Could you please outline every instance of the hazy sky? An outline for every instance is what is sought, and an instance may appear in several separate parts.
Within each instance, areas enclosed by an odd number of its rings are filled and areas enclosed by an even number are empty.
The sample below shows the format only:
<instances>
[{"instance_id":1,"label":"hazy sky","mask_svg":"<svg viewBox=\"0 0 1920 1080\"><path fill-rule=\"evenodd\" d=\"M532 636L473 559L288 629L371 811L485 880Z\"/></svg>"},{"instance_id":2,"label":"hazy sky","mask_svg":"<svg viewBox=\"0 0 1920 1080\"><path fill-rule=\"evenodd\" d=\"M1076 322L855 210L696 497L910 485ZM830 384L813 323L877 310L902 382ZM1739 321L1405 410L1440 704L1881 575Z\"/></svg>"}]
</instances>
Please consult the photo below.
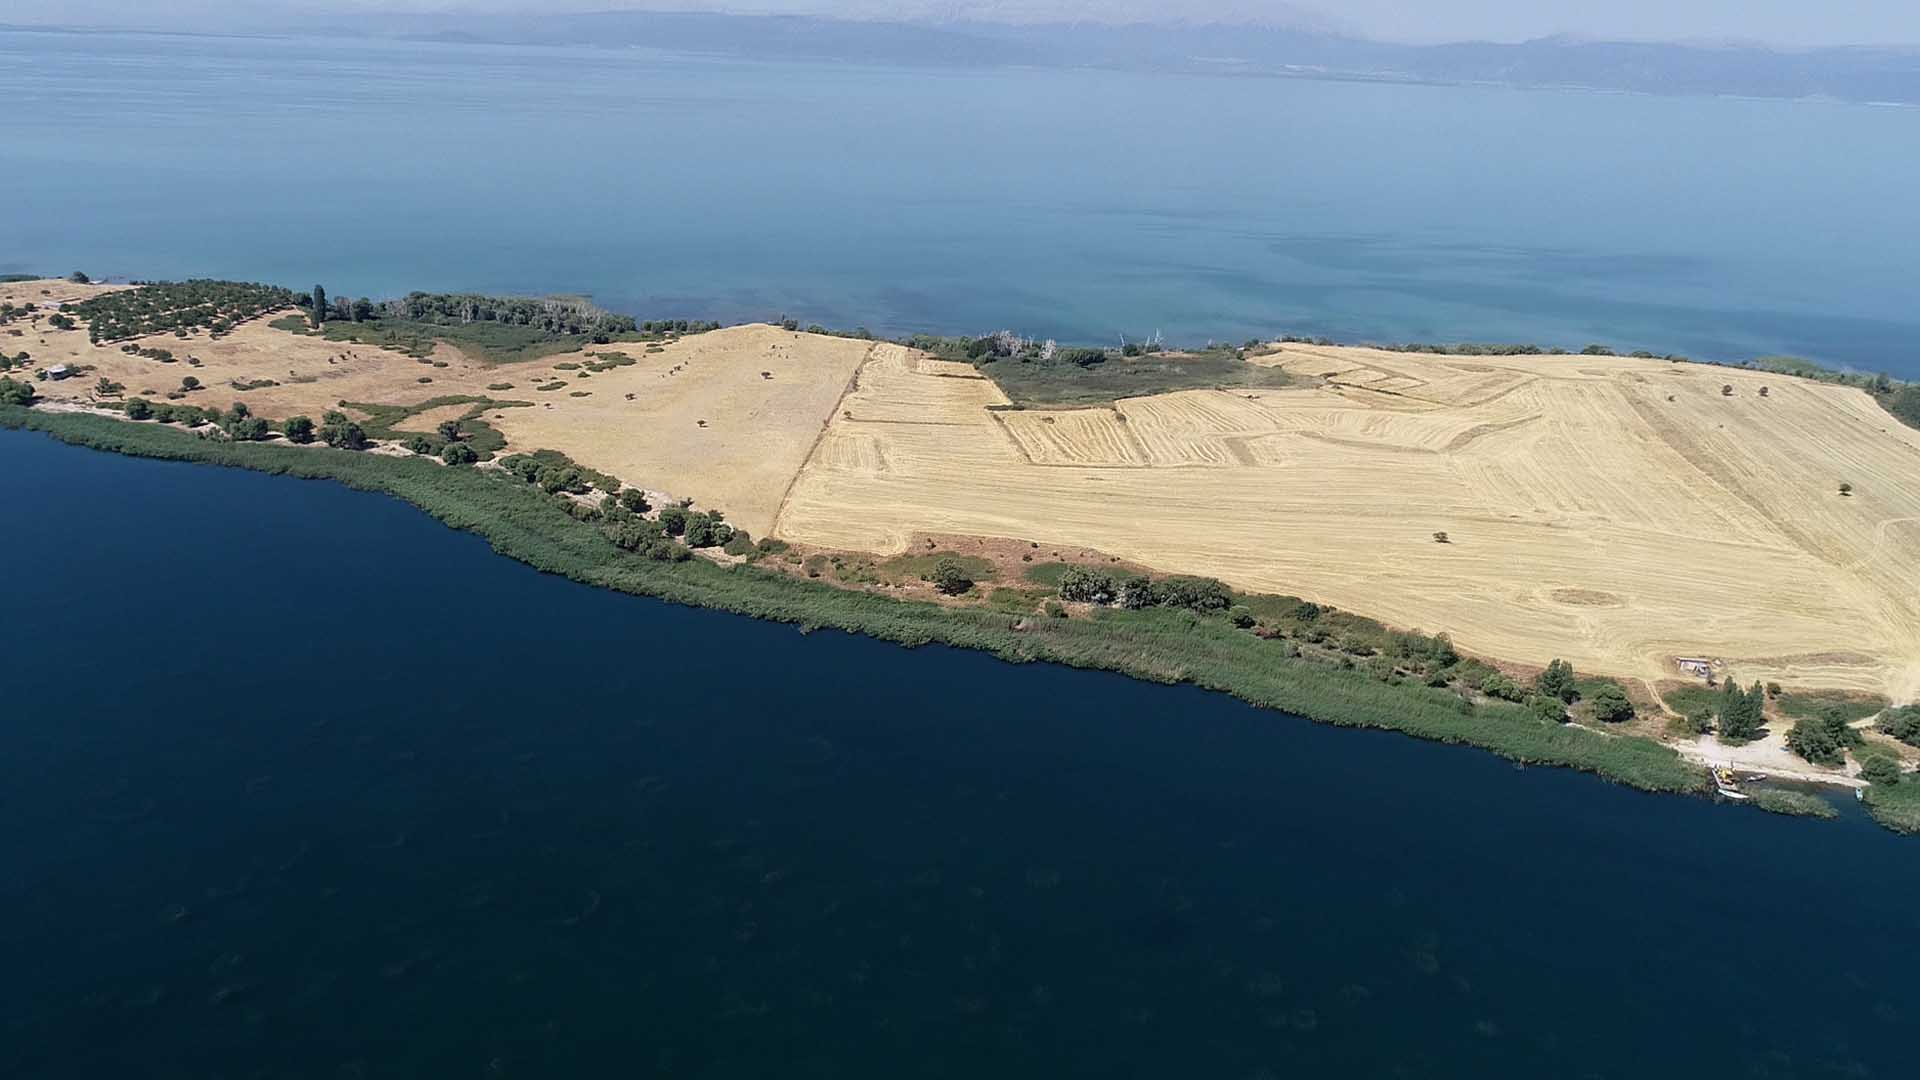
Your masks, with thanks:
<instances>
[{"instance_id":1,"label":"hazy sky","mask_svg":"<svg viewBox=\"0 0 1920 1080\"><path fill-rule=\"evenodd\" d=\"M1297 4L1281 0L68 0L60 4L34 5L35 22L161 24L171 15L200 17L238 11L395 10L581 11L632 8L809 13L864 17L983 17L1022 21L1065 18L1099 18L1130 21L1159 18L1272 18L1278 21L1311 23L1392 40L1520 40L1563 32L1625 38L1763 41L1784 45L1920 43L1920 0L1303 0ZM11 20L0 5L0 23Z\"/></svg>"}]
</instances>

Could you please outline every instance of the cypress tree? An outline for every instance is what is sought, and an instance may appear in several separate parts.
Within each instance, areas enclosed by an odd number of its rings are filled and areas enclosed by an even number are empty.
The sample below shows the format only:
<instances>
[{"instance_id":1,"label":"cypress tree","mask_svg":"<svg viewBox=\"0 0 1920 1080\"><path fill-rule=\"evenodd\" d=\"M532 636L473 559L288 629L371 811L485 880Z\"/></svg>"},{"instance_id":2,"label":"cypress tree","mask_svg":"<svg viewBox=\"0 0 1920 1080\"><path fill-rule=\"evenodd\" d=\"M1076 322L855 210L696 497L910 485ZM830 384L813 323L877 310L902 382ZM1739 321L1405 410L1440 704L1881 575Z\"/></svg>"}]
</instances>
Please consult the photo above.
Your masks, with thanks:
<instances>
[{"instance_id":1,"label":"cypress tree","mask_svg":"<svg viewBox=\"0 0 1920 1080\"><path fill-rule=\"evenodd\" d=\"M318 328L324 324L327 308L327 295L322 285L316 284L313 289L311 318L314 327Z\"/></svg>"}]
</instances>

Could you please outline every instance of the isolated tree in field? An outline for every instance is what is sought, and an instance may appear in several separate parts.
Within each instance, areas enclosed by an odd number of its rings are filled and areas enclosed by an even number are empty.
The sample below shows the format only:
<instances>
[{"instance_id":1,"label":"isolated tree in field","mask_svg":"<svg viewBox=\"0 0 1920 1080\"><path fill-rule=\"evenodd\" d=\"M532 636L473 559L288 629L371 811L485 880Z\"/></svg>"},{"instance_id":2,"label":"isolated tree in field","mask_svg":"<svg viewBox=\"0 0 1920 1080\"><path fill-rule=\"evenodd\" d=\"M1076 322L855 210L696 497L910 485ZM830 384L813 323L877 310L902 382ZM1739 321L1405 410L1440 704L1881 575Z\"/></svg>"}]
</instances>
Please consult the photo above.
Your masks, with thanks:
<instances>
[{"instance_id":1,"label":"isolated tree in field","mask_svg":"<svg viewBox=\"0 0 1920 1080\"><path fill-rule=\"evenodd\" d=\"M1574 670L1569 662L1557 658L1552 660L1536 681L1535 689L1539 694L1553 698L1563 703L1572 703L1577 693Z\"/></svg>"},{"instance_id":2,"label":"isolated tree in field","mask_svg":"<svg viewBox=\"0 0 1920 1080\"><path fill-rule=\"evenodd\" d=\"M1611 683L1607 683L1595 691L1590 700L1594 716L1599 720L1612 723L1624 722L1633 718L1635 711L1629 699L1619 687Z\"/></svg>"},{"instance_id":3,"label":"isolated tree in field","mask_svg":"<svg viewBox=\"0 0 1920 1080\"><path fill-rule=\"evenodd\" d=\"M96 394L100 396L117 396L124 391L124 385L104 377L100 377L94 389Z\"/></svg>"},{"instance_id":4,"label":"isolated tree in field","mask_svg":"<svg viewBox=\"0 0 1920 1080\"><path fill-rule=\"evenodd\" d=\"M76 270L69 277L69 281L76 284L91 284L91 278L86 273Z\"/></svg>"},{"instance_id":5,"label":"isolated tree in field","mask_svg":"<svg viewBox=\"0 0 1920 1080\"><path fill-rule=\"evenodd\" d=\"M315 284L312 293L312 305L310 311L312 325L316 328L321 327L325 322L327 310L327 293L321 285Z\"/></svg>"},{"instance_id":6,"label":"isolated tree in field","mask_svg":"<svg viewBox=\"0 0 1920 1080\"><path fill-rule=\"evenodd\" d=\"M1850 496L1853 490L1852 485L1847 482L1841 482L1838 488L1839 494L1843 496Z\"/></svg>"},{"instance_id":7,"label":"isolated tree in field","mask_svg":"<svg viewBox=\"0 0 1920 1080\"><path fill-rule=\"evenodd\" d=\"M181 382L181 389L187 391L191 391L199 389L201 384L197 377L191 376L185 376Z\"/></svg>"},{"instance_id":8,"label":"isolated tree in field","mask_svg":"<svg viewBox=\"0 0 1920 1080\"><path fill-rule=\"evenodd\" d=\"M1450 539L1449 534L1445 531L1435 531L1432 535L1433 540L1437 543L1442 544L1450 544Z\"/></svg>"},{"instance_id":9,"label":"isolated tree in field","mask_svg":"<svg viewBox=\"0 0 1920 1080\"><path fill-rule=\"evenodd\" d=\"M1721 391L1722 395L1730 397L1734 392L1734 387L1730 384L1723 384Z\"/></svg>"},{"instance_id":10,"label":"isolated tree in field","mask_svg":"<svg viewBox=\"0 0 1920 1080\"><path fill-rule=\"evenodd\" d=\"M959 561L951 557L943 557L937 560L927 578L940 593L951 596L961 595L972 589L975 583L971 576Z\"/></svg>"},{"instance_id":11,"label":"isolated tree in field","mask_svg":"<svg viewBox=\"0 0 1920 1080\"><path fill-rule=\"evenodd\" d=\"M437 432L441 439L447 442L458 442L462 435L462 422L454 418L440 422L437 426Z\"/></svg>"},{"instance_id":12,"label":"isolated tree in field","mask_svg":"<svg viewBox=\"0 0 1920 1080\"><path fill-rule=\"evenodd\" d=\"M284 433L289 440L295 443L310 443L314 438L315 425L311 419L303 415L297 415L287 419L283 426Z\"/></svg>"}]
</instances>

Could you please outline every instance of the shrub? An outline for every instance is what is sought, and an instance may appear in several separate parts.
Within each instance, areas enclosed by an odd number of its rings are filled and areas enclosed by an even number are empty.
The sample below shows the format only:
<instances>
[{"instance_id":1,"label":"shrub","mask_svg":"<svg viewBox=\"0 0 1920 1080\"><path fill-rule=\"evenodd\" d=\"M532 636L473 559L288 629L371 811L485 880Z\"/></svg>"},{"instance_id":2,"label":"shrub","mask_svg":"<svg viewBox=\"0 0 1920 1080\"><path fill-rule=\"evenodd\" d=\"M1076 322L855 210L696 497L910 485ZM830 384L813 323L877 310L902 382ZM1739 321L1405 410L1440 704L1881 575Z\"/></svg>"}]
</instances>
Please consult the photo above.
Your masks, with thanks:
<instances>
[{"instance_id":1,"label":"shrub","mask_svg":"<svg viewBox=\"0 0 1920 1080\"><path fill-rule=\"evenodd\" d=\"M402 441L401 445L410 452L418 455L429 456L434 453L434 444L422 434L412 434Z\"/></svg>"},{"instance_id":2,"label":"shrub","mask_svg":"<svg viewBox=\"0 0 1920 1080\"><path fill-rule=\"evenodd\" d=\"M312 442L314 438L315 426L311 419L303 415L295 415L287 419L283 425L283 432L290 441L303 444Z\"/></svg>"},{"instance_id":3,"label":"shrub","mask_svg":"<svg viewBox=\"0 0 1920 1080\"><path fill-rule=\"evenodd\" d=\"M446 445L441 455L443 462L449 465L470 465L478 461L478 453L470 446L464 443L451 442Z\"/></svg>"},{"instance_id":4,"label":"shrub","mask_svg":"<svg viewBox=\"0 0 1920 1080\"><path fill-rule=\"evenodd\" d=\"M688 511L681 507L666 507L661 510L658 519L660 524L668 535L679 536L685 532L689 517Z\"/></svg>"},{"instance_id":5,"label":"shrub","mask_svg":"<svg viewBox=\"0 0 1920 1080\"><path fill-rule=\"evenodd\" d=\"M1600 720L1612 723L1622 722L1633 719L1635 712L1633 706L1621 688L1612 683L1606 683L1593 694L1590 700L1594 717Z\"/></svg>"},{"instance_id":6,"label":"shrub","mask_svg":"<svg viewBox=\"0 0 1920 1080\"><path fill-rule=\"evenodd\" d=\"M1914 704L1896 708L1889 709L1882 713L1876 726L1879 731L1909 745L1920 746L1920 704Z\"/></svg>"},{"instance_id":7,"label":"shrub","mask_svg":"<svg viewBox=\"0 0 1920 1080\"><path fill-rule=\"evenodd\" d=\"M636 514L647 513L651 508L646 499L644 491L634 488L627 488L618 493L619 504L625 509Z\"/></svg>"},{"instance_id":8,"label":"shrub","mask_svg":"<svg viewBox=\"0 0 1920 1080\"><path fill-rule=\"evenodd\" d=\"M1046 616L1056 619L1068 619L1068 610L1056 600L1048 600L1043 607L1043 611Z\"/></svg>"},{"instance_id":9,"label":"shrub","mask_svg":"<svg viewBox=\"0 0 1920 1080\"><path fill-rule=\"evenodd\" d=\"M191 376L182 377L181 384L181 389L188 391L192 391L200 388L201 384L197 377Z\"/></svg>"},{"instance_id":10,"label":"shrub","mask_svg":"<svg viewBox=\"0 0 1920 1080\"><path fill-rule=\"evenodd\" d=\"M0 405L31 405L38 394L33 393L33 382L23 382L0 375Z\"/></svg>"},{"instance_id":11,"label":"shrub","mask_svg":"<svg viewBox=\"0 0 1920 1080\"><path fill-rule=\"evenodd\" d=\"M964 594L972 589L975 582L962 564L952 557L944 556L937 560L926 578L942 594L952 596Z\"/></svg>"},{"instance_id":12,"label":"shrub","mask_svg":"<svg viewBox=\"0 0 1920 1080\"><path fill-rule=\"evenodd\" d=\"M1550 694L1538 694L1528 699L1526 704L1530 714L1541 720L1557 724L1566 722L1567 716L1564 702L1558 697Z\"/></svg>"},{"instance_id":13,"label":"shrub","mask_svg":"<svg viewBox=\"0 0 1920 1080\"><path fill-rule=\"evenodd\" d=\"M1871 783L1882 785L1891 785L1899 783L1901 779L1901 770L1899 764L1889 757L1881 754L1870 754L1862 759L1860 775Z\"/></svg>"},{"instance_id":14,"label":"shrub","mask_svg":"<svg viewBox=\"0 0 1920 1080\"><path fill-rule=\"evenodd\" d=\"M154 413L153 407L144 399L136 397L127 401L125 409L128 418L134 420L146 420L152 417Z\"/></svg>"},{"instance_id":15,"label":"shrub","mask_svg":"<svg viewBox=\"0 0 1920 1080\"><path fill-rule=\"evenodd\" d=\"M1236 607L1230 611L1229 616L1230 620L1235 627L1241 629L1249 629L1257 625L1257 619L1249 609L1242 607Z\"/></svg>"},{"instance_id":16,"label":"shrub","mask_svg":"<svg viewBox=\"0 0 1920 1080\"><path fill-rule=\"evenodd\" d=\"M1481 681L1479 689L1488 696L1507 701L1516 702L1522 701L1525 696L1519 685L1512 679L1503 673L1495 671Z\"/></svg>"},{"instance_id":17,"label":"shrub","mask_svg":"<svg viewBox=\"0 0 1920 1080\"><path fill-rule=\"evenodd\" d=\"M328 421L321 426L317 433L320 440L328 446L342 449L361 450L367 448L369 442L361 426L338 412L330 412L326 414Z\"/></svg>"},{"instance_id":18,"label":"shrub","mask_svg":"<svg viewBox=\"0 0 1920 1080\"><path fill-rule=\"evenodd\" d=\"M1101 571L1081 566L1071 566L1061 573L1056 590L1061 598L1068 601L1104 604L1111 603L1118 598L1118 588L1112 576Z\"/></svg>"},{"instance_id":19,"label":"shrub","mask_svg":"<svg viewBox=\"0 0 1920 1080\"><path fill-rule=\"evenodd\" d=\"M1788 749L1817 765L1840 765L1843 747L1830 728L1819 721L1793 721L1793 730L1788 731Z\"/></svg>"},{"instance_id":20,"label":"shrub","mask_svg":"<svg viewBox=\"0 0 1920 1080\"><path fill-rule=\"evenodd\" d=\"M1158 602L1167 606L1199 611L1218 611L1227 609L1232 603L1231 592L1220 582L1211 578L1189 577L1172 577L1154 585L1154 595Z\"/></svg>"},{"instance_id":21,"label":"shrub","mask_svg":"<svg viewBox=\"0 0 1920 1080\"><path fill-rule=\"evenodd\" d=\"M758 550L745 530L735 530L733 534L725 543L721 549L730 556L746 556L754 553Z\"/></svg>"}]
</instances>

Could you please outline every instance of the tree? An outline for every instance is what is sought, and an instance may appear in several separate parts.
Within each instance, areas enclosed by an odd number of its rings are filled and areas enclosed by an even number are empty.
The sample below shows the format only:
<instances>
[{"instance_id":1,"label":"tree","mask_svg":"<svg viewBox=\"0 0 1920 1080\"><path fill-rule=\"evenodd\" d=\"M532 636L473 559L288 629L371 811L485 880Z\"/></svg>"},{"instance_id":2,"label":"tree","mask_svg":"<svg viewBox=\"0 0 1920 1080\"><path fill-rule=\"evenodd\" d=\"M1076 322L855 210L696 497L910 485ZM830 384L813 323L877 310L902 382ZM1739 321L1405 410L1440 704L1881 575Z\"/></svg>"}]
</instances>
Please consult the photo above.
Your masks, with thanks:
<instances>
[{"instance_id":1,"label":"tree","mask_svg":"<svg viewBox=\"0 0 1920 1080\"><path fill-rule=\"evenodd\" d=\"M153 408L149 402L142 398L135 397L126 401L126 416L132 420L146 420L152 417L154 412Z\"/></svg>"},{"instance_id":2,"label":"tree","mask_svg":"<svg viewBox=\"0 0 1920 1080\"><path fill-rule=\"evenodd\" d=\"M1435 531L1432 535L1433 540L1437 543L1442 544L1446 544L1450 543L1449 534L1445 531Z\"/></svg>"},{"instance_id":3,"label":"tree","mask_svg":"<svg viewBox=\"0 0 1920 1080\"><path fill-rule=\"evenodd\" d=\"M625 509L636 514L645 514L651 507L646 499L644 491L636 488L626 488L619 493L618 502Z\"/></svg>"},{"instance_id":4,"label":"tree","mask_svg":"<svg viewBox=\"0 0 1920 1080\"><path fill-rule=\"evenodd\" d=\"M311 419L303 415L297 415L288 418L283 425L284 434L291 442L303 444L312 442L314 438L315 425Z\"/></svg>"},{"instance_id":5,"label":"tree","mask_svg":"<svg viewBox=\"0 0 1920 1080\"><path fill-rule=\"evenodd\" d=\"M1725 742L1740 743L1750 741L1758 736L1764 724L1764 689L1758 681L1753 684L1750 691L1744 691L1730 678L1724 685L1718 712L1719 735Z\"/></svg>"},{"instance_id":6,"label":"tree","mask_svg":"<svg viewBox=\"0 0 1920 1080\"><path fill-rule=\"evenodd\" d=\"M952 596L961 595L971 590L976 583L963 565L956 559L950 556L944 556L937 560L927 578L941 594Z\"/></svg>"},{"instance_id":7,"label":"tree","mask_svg":"<svg viewBox=\"0 0 1920 1080\"><path fill-rule=\"evenodd\" d=\"M312 292L312 305L310 311L310 317L313 325L316 329L321 327L325 322L327 310L327 295L322 285L316 284Z\"/></svg>"},{"instance_id":8,"label":"tree","mask_svg":"<svg viewBox=\"0 0 1920 1080\"><path fill-rule=\"evenodd\" d=\"M235 402L231 409L220 421L220 425L230 438L236 441L257 441L266 438L269 433L269 426L263 418L253 416L250 409L243 403Z\"/></svg>"},{"instance_id":9,"label":"tree","mask_svg":"<svg viewBox=\"0 0 1920 1080\"><path fill-rule=\"evenodd\" d=\"M1731 384L1723 384L1721 391L1722 395L1729 397L1733 395L1734 389Z\"/></svg>"},{"instance_id":10,"label":"tree","mask_svg":"<svg viewBox=\"0 0 1920 1080\"><path fill-rule=\"evenodd\" d=\"M1901 782L1901 767L1891 758L1881 754L1871 754L1864 757L1861 762L1861 777L1874 784L1890 786Z\"/></svg>"},{"instance_id":11,"label":"tree","mask_svg":"<svg viewBox=\"0 0 1920 1080\"><path fill-rule=\"evenodd\" d=\"M444 449L441 456L444 463L451 466L458 465L470 465L478 461L478 454L472 447L463 443L449 442Z\"/></svg>"},{"instance_id":12,"label":"tree","mask_svg":"<svg viewBox=\"0 0 1920 1080\"><path fill-rule=\"evenodd\" d=\"M668 535L677 536L682 535L686 529L689 516L688 512L682 507L665 507L659 512L658 521Z\"/></svg>"},{"instance_id":13,"label":"tree","mask_svg":"<svg viewBox=\"0 0 1920 1080\"><path fill-rule=\"evenodd\" d=\"M1634 707L1619 686L1609 682L1597 689L1590 699L1594 716L1601 721L1615 723L1632 719L1635 714Z\"/></svg>"},{"instance_id":14,"label":"tree","mask_svg":"<svg viewBox=\"0 0 1920 1080\"><path fill-rule=\"evenodd\" d=\"M96 394L103 397L120 395L125 389L124 385L102 376L97 382L94 390Z\"/></svg>"},{"instance_id":15,"label":"tree","mask_svg":"<svg viewBox=\"0 0 1920 1080\"><path fill-rule=\"evenodd\" d=\"M68 279L71 283L80 284L91 284L91 278L84 272L77 270L70 274Z\"/></svg>"},{"instance_id":16,"label":"tree","mask_svg":"<svg viewBox=\"0 0 1920 1080\"><path fill-rule=\"evenodd\" d=\"M447 442L457 442L461 439L462 431L462 422L454 418L438 423L437 432L441 439Z\"/></svg>"},{"instance_id":17,"label":"tree","mask_svg":"<svg viewBox=\"0 0 1920 1080\"><path fill-rule=\"evenodd\" d=\"M181 381L181 389L190 392L199 389L201 385L197 377L191 376L185 376Z\"/></svg>"},{"instance_id":18,"label":"tree","mask_svg":"<svg viewBox=\"0 0 1920 1080\"><path fill-rule=\"evenodd\" d=\"M1572 702L1577 695L1576 683L1574 670L1569 662L1557 658L1552 660L1536 681L1535 689L1539 694L1555 698L1563 704Z\"/></svg>"},{"instance_id":19,"label":"tree","mask_svg":"<svg viewBox=\"0 0 1920 1080\"><path fill-rule=\"evenodd\" d=\"M1835 740L1829 729L1817 719L1801 719L1796 722L1786 737L1786 745L1792 752L1813 763L1828 765L1839 765L1842 761L1843 744Z\"/></svg>"},{"instance_id":20,"label":"tree","mask_svg":"<svg viewBox=\"0 0 1920 1080\"><path fill-rule=\"evenodd\" d=\"M1838 489L1840 495L1845 496L1850 496L1853 490L1852 484L1846 482L1841 482Z\"/></svg>"},{"instance_id":21,"label":"tree","mask_svg":"<svg viewBox=\"0 0 1920 1080\"><path fill-rule=\"evenodd\" d=\"M30 405L36 400L37 394L30 383L11 379L10 377L0 376L0 404L22 406Z\"/></svg>"},{"instance_id":22,"label":"tree","mask_svg":"<svg viewBox=\"0 0 1920 1080\"><path fill-rule=\"evenodd\" d=\"M330 412L326 414L328 421L321 426L317 433L321 441L330 447L357 450L365 449L369 444L364 432L359 424L348 419L344 415L337 412Z\"/></svg>"}]
</instances>

